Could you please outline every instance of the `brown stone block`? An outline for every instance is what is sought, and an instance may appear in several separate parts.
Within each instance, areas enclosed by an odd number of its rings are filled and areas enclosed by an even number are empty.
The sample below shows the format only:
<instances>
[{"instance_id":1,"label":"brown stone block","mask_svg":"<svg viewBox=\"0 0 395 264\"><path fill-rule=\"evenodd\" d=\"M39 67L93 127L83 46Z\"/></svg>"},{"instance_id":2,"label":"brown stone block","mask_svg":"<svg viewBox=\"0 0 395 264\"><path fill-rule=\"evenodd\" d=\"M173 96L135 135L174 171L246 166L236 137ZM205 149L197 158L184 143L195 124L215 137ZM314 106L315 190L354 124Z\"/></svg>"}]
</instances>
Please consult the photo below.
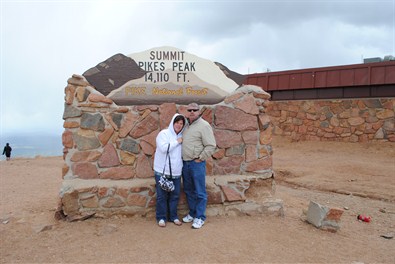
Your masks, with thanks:
<instances>
[{"instance_id":1,"label":"brown stone block","mask_svg":"<svg viewBox=\"0 0 395 264\"><path fill-rule=\"evenodd\" d=\"M101 156L100 157L98 161L98 166L101 168L105 168L114 167L120 165L120 163L117 152L114 146L110 143L110 144L105 145Z\"/></svg>"},{"instance_id":2,"label":"brown stone block","mask_svg":"<svg viewBox=\"0 0 395 264\"><path fill-rule=\"evenodd\" d=\"M227 202L244 201L245 201L245 197L244 197L237 191L227 186L223 185L220 185L221 189L223 192L225 197L225 201Z\"/></svg>"},{"instance_id":3,"label":"brown stone block","mask_svg":"<svg viewBox=\"0 0 395 264\"><path fill-rule=\"evenodd\" d=\"M66 104L71 105L73 102L75 94L76 88L75 86L71 85L67 85L65 89L65 100Z\"/></svg>"},{"instance_id":4,"label":"brown stone block","mask_svg":"<svg viewBox=\"0 0 395 264\"><path fill-rule=\"evenodd\" d=\"M247 94L239 100L233 103L236 109L239 109L248 114L254 115L258 115L259 113L259 109L257 105L256 104L256 100L252 94Z\"/></svg>"},{"instance_id":5,"label":"brown stone block","mask_svg":"<svg viewBox=\"0 0 395 264\"><path fill-rule=\"evenodd\" d=\"M306 118L310 120L317 120L318 118L318 116L316 114L306 113Z\"/></svg>"},{"instance_id":6,"label":"brown stone block","mask_svg":"<svg viewBox=\"0 0 395 264\"><path fill-rule=\"evenodd\" d=\"M97 187L88 187L84 188L79 188L78 191L80 194L87 193L97 193L98 190Z\"/></svg>"},{"instance_id":7,"label":"brown stone block","mask_svg":"<svg viewBox=\"0 0 395 264\"><path fill-rule=\"evenodd\" d=\"M101 154L102 153L96 150L94 151L80 151L74 152L71 158L69 159L73 162L92 162L97 161Z\"/></svg>"},{"instance_id":8,"label":"brown stone block","mask_svg":"<svg viewBox=\"0 0 395 264\"><path fill-rule=\"evenodd\" d=\"M344 211L342 209L334 208L330 208L326 216L325 220L335 221L336 222L340 222L340 219Z\"/></svg>"},{"instance_id":9,"label":"brown stone block","mask_svg":"<svg viewBox=\"0 0 395 264\"><path fill-rule=\"evenodd\" d=\"M216 140L217 146L220 148L228 148L232 146L239 145L243 143L242 137L240 132L238 132L227 130L223 130L215 129L214 131L214 135Z\"/></svg>"},{"instance_id":10,"label":"brown stone block","mask_svg":"<svg viewBox=\"0 0 395 264\"><path fill-rule=\"evenodd\" d=\"M127 113L129 110L129 108L125 106L123 106L119 107L119 108L115 110L115 112L120 113Z\"/></svg>"},{"instance_id":11,"label":"brown stone block","mask_svg":"<svg viewBox=\"0 0 395 264\"><path fill-rule=\"evenodd\" d=\"M141 141L144 141L153 146L154 150L156 147L156 138L160 131L158 128L157 130L155 130L148 134L140 138Z\"/></svg>"},{"instance_id":12,"label":"brown stone block","mask_svg":"<svg viewBox=\"0 0 395 264\"><path fill-rule=\"evenodd\" d=\"M156 191L155 193L156 189L155 191L155 186L156 188L155 183L154 183L150 185L154 188L149 188L148 192L148 196L153 197L151 196L155 195ZM152 181L154 182L154 180Z\"/></svg>"},{"instance_id":13,"label":"brown stone block","mask_svg":"<svg viewBox=\"0 0 395 264\"><path fill-rule=\"evenodd\" d=\"M257 118L255 115L251 115L243 112L243 111L224 106L217 106L215 113L215 122L216 128L221 129L225 129L237 131L256 130L258 129ZM230 119L233 122L229 122Z\"/></svg>"},{"instance_id":14,"label":"brown stone block","mask_svg":"<svg viewBox=\"0 0 395 264\"><path fill-rule=\"evenodd\" d=\"M259 135L259 130L255 130L257 131L243 131L242 134L242 138L245 144L257 144Z\"/></svg>"},{"instance_id":15,"label":"brown stone block","mask_svg":"<svg viewBox=\"0 0 395 264\"><path fill-rule=\"evenodd\" d=\"M333 130L333 134L334 133L338 135L342 134L344 132L344 128L339 127L335 127Z\"/></svg>"},{"instance_id":16,"label":"brown stone block","mask_svg":"<svg viewBox=\"0 0 395 264\"><path fill-rule=\"evenodd\" d=\"M369 141L368 135L367 134L363 134L359 136L359 142L364 143L365 143Z\"/></svg>"},{"instance_id":17,"label":"brown stone block","mask_svg":"<svg viewBox=\"0 0 395 264\"><path fill-rule=\"evenodd\" d=\"M108 127L106 128L105 128L103 132L98 135L98 138L100 142L102 145L106 145L114 132L114 128L112 127Z\"/></svg>"},{"instance_id":18,"label":"brown stone block","mask_svg":"<svg viewBox=\"0 0 395 264\"><path fill-rule=\"evenodd\" d=\"M86 101L86 100L88 97L90 93L85 87L77 87L75 96L76 96L78 102L81 102Z\"/></svg>"},{"instance_id":19,"label":"brown stone block","mask_svg":"<svg viewBox=\"0 0 395 264\"><path fill-rule=\"evenodd\" d=\"M131 130L129 134L132 138L137 139L154 131L158 129L158 114L155 112L153 112L144 119L136 124ZM166 127L170 124L168 123Z\"/></svg>"},{"instance_id":20,"label":"brown stone block","mask_svg":"<svg viewBox=\"0 0 395 264\"><path fill-rule=\"evenodd\" d=\"M126 205L124 201L123 201L118 197L109 197L104 199L104 202L102 202L102 206L106 208L115 208L124 207Z\"/></svg>"},{"instance_id":21,"label":"brown stone block","mask_svg":"<svg viewBox=\"0 0 395 264\"><path fill-rule=\"evenodd\" d=\"M202 110L202 115L201 113L202 118L208 122L210 124L214 123L213 122L213 110L210 108L204 107Z\"/></svg>"},{"instance_id":22,"label":"brown stone block","mask_svg":"<svg viewBox=\"0 0 395 264\"><path fill-rule=\"evenodd\" d=\"M134 193L138 193L146 191L150 191L152 189L148 187L133 187L129 189L131 190L130 191Z\"/></svg>"},{"instance_id":23,"label":"brown stone block","mask_svg":"<svg viewBox=\"0 0 395 264\"><path fill-rule=\"evenodd\" d=\"M326 138L335 138L336 136L336 134L332 133L325 133L323 136Z\"/></svg>"},{"instance_id":24,"label":"brown stone block","mask_svg":"<svg viewBox=\"0 0 395 264\"><path fill-rule=\"evenodd\" d=\"M393 117L394 117L394 110L388 109L383 109L385 110L379 111L376 113L377 118L382 119L387 119Z\"/></svg>"},{"instance_id":25,"label":"brown stone block","mask_svg":"<svg viewBox=\"0 0 395 264\"><path fill-rule=\"evenodd\" d=\"M269 116L265 114L259 114L258 117L259 126L259 130L265 130L270 126L271 120Z\"/></svg>"},{"instance_id":26,"label":"brown stone block","mask_svg":"<svg viewBox=\"0 0 395 264\"><path fill-rule=\"evenodd\" d=\"M122 113L112 112L110 113L103 113L104 117L110 125L110 127L114 129L116 131L118 131L120 127L124 116Z\"/></svg>"},{"instance_id":27,"label":"brown stone block","mask_svg":"<svg viewBox=\"0 0 395 264\"><path fill-rule=\"evenodd\" d=\"M217 160L222 159L225 155L225 149L217 149L217 150L212 156L213 158Z\"/></svg>"},{"instance_id":28,"label":"brown stone block","mask_svg":"<svg viewBox=\"0 0 395 264\"><path fill-rule=\"evenodd\" d=\"M376 130L382 127L384 122L381 120L381 121L373 123L372 126L373 129Z\"/></svg>"},{"instance_id":29,"label":"brown stone block","mask_svg":"<svg viewBox=\"0 0 395 264\"><path fill-rule=\"evenodd\" d=\"M79 122L73 121L65 121L63 125L64 128L76 128L80 127L80 126Z\"/></svg>"},{"instance_id":30,"label":"brown stone block","mask_svg":"<svg viewBox=\"0 0 395 264\"><path fill-rule=\"evenodd\" d=\"M240 167L243 161L244 161L244 157L242 156L232 156L230 157L226 157L222 159L217 161L214 163L213 172L214 175L220 175L234 173L240 173Z\"/></svg>"},{"instance_id":31,"label":"brown stone block","mask_svg":"<svg viewBox=\"0 0 395 264\"><path fill-rule=\"evenodd\" d=\"M81 162L77 163L74 163L72 166L73 175L78 177L82 179L95 179L99 178L98 172L96 166L90 163L86 162Z\"/></svg>"},{"instance_id":32,"label":"brown stone block","mask_svg":"<svg viewBox=\"0 0 395 264\"><path fill-rule=\"evenodd\" d=\"M395 108L395 99L392 99L386 102L383 102L383 108L386 109L394 110Z\"/></svg>"},{"instance_id":33,"label":"brown stone block","mask_svg":"<svg viewBox=\"0 0 395 264\"><path fill-rule=\"evenodd\" d=\"M78 199L78 191L72 191L74 192L66 193L65 193L61 199L62 204L63 206L63 210L66 215L73 215L77 214L79 210Z\"/></svg>"},{"instance_id":34,"label":"brown stone block","mask_svg":"<svg viewBox=\"0 0 395 264\"><path fill-rule=\"evenodd\" d=\"M109 98L108 98L101 94L96 94L93 93L89 94L89 95L87 99L91 102L99 102L107 104L111 104L114 102Z\"/></svg>"},{"instance_id":35,"label":"brown stone block","mask_svg":"<svg viewBox=\"0 0 395 264\"><path fill-rule=\"evenodd\" d=\"M110 179L114 180L125 179L129 179L133 178L136 174L135 170L133 167L129 166L125 166L121 167L115 167L107 169L107 170L100 173L100 178L103 179Z\"/></svg>"},{"instance_id":36,"label":"brown stone block","mask_svg":"<svg viewBox=\"0 0 395 264\"><path fill-rule=\"evenodd\" d=\"M120 154L121 164L126 165L133 165L136 159L136 156L134 154L124 151L120 151Z\"/></svg>"},{"instance_id":37,"label":"brown stone block","mask_svg":"<svg viewBox=\"0 0 395 264\"><path fill-rule=\"evenodd\" d=\"M291 100L291 104L288 105L288 111L291 112L295 113L295 117L296 115L300 110L298 104L297 106L297 102L292 102Z\"/></svg>"},{"instance_id":38,"label":"brown stone block","mask_svg":"<svg viewBox=\"0 0 395 264\"><path fill-rule=\"evenodd\" d=\"M223 159L222 159L215 163L220 166L227 167L240 166L243 161L244 161L244 157L236 156L232 156L230 157L226 157Z\"/></svg>"},{"instance_id":39,"label":"brown stone block","mask_svg":"<svg viewBox=\"0 0 395 264\"><path fill-rule=\"evenodd\" d=\"M130 112L127 112L124 116L121 126L119 129L119 137L122 138L126 137L134 126L137 121L139 117L137 114L134 114Z\"/></svg>"},{"instance_id":40,"label":"brown stone block","mask_svg":"<svg viewBox=\"0 0 395 264\"><path fill-rule=\"evenodd\" d=\"M64 147L69 148L73 148L74 141L73 140L73 133L69 130L65 130L62 135L62 143Z\"/></svg>"},{"instance_id":41,"label":"brown stone block","mask_svg":"<svg viewBox=\"0 0 395 264\"><path fill-rule=\"evenodd\" d=\"M307 132L307 126L303 125L302 125L298 127L298 133L302 134L306 134Z\"/></svg>"},{"instance_id":42,"label":"brown stone block","mask_svg":"<svg viewBox=\"0 0 395 264\"><path fill-rule=\"evenodd\" d=\"M206 161L206 174L209 175L213 175L213 160L212 158L208 158Z\"/></svg>"},{"instance_id":43,"label":"brown stone block","mask_svg":"<svg viewBox=\"0 0 395 264\"><path fill-rule=\"evenodd\" d=\"M177 111L177 108L175 103L164 103L160 105L159 108L160 120L156 114L156 120L159 120L160 125L159 126L160 130L161 130L169 126L169 124L172 118Z\"/></svg>"},{"instance_id":44,"label":"brown stone block","mask_svg":"<svg viewBox=\"0 0 395 264\"><path fill-rule=\"evenodd\" d=\"M82 206L86 208L98 208L99 206L99 200L97 196L96 195L93 195L83 198L80 199L81 203Z\"/></svg>"},{"instance_id":45,"label":"brown stone block","mask_svg":"<svg viewBox=\"0 0 395 264\"><path fill-rule=\"evenodd\" d=\"M232 94L228 96L224 99L224 102L227 104L231 103L237 100L243 96L244 94L245 93L238 92L233 94Z\"/></svg>"},{"instance_id":46,"label":"brown stone block","mask_svg":"<svg viewBox=\"0 0 395 264\"><path fill-rule=\"evenodd\" d=\"M70 168L69 167L66 163L64 163L62 169L62 177L63 179L65 175L66 175Z\"/></svg>"},{"instance_id":47,"label":"brown stone block","mask_svg":"<svg viewBox=\"0 0 395 264\"><path fill-rule=\"evenodd\" d=\"M260 144L265 145L271 144L272 138L272 129L267 129L263 131L260 131L260 136L259 138Z\"/></svg>"},{"instance_id":48,"label":"brown stone block","mask_svg":"<svg viewBox=\"0 0 395 264\"><path fill-rule=\"evenodd\" d=\"M154 154L155 150L154 146L153 146L145 141L141 141L140 144L140 146L144 154L151 156Z\"/></svg>"},{"instance_id":49,"label":"brown stone block","mask_svg":"<svg viewBox=\"0 0 395 264\"><path fill-rule=\"evenodd\" d=\"M255 145L247 145L245 151L245 161L247 162L251 162L255 160L257 160L257 146Z\"/></svg>"},{"instance_id":50,"label":"brown stone block","mask_svg":"<svg viewBox=\"0 0 395 264\"><path fill-rule=\"evenodd\" d=\"M100 147L100 143L98 139L96 138L94 130L80 129L76 132L78 133L73 133L73 139L79 151L80 150L88 150L95 149L99 147Z\"/></svg>"},{"instance_id":51,"label":"brown stone block","mask_svg":"<svg viewBox=\"0 0 395 264\"><path fill-rule=\"evenodd\" d=\"M154 173L148 157L145 155L143 154L138 156L137 161L136 172L136 176L139 178L146 178L153 177L154 175Z\"/></svg>"},{"instance_id":52,"label":"brown stone block","mask_svg":"<svg viewBox=\"0 0 395 264\"><path fill-rule=\"evenodd\" d=\"M268 99L270 99L271 95L268 93L262 90L262 92L254 92L252 93L255 98L263 99L264 100L268 100L265 102L269 102Z\"/></svg>"},{"instance_id":53,"label":"brown stone block","mask_svg":"<svg viewBox=\"0 0 395 264\"><path fill-rule=\"evenodd\" d=\"M263 170L267 170L272 168L272 158L273 157L269 156L268 157L251 162L250 163L246 163L245 167L245 171L248 172L258 172L258 173Z\"/></svg>"},{"instance_id":54,"label":"brown stone block","mask_svg":"<svg viewBox=\"0 0 395 264\"><path fill-rule=\"evenodd\" d=\"M141 113L138 121L138 122L142 121L144 119L152 113L152 111L148 109L145 109L142 114Z\"/></svg>"},{"instance_id":55,"label":"brown stone block","mask_svg":"<svg viewBox=\"0 0 395 264\"><path fill-rule=\"evenodd\" d=\"M146 207L147 203L147 197L142 195L136 194L130 194L127 198L126 202L128 206L135 206Z\"/></svg>"},{"instance_id":56,"label":"brown stone block","mask_svg":"<svg viewBox=\"0 0 395 264\"><path fill-rule=\"evenodd\" d=\"M124 198L127 198L129 194L129 189L121 188L117 188L116 192L115 190L115 194L116 194Z\"/></svg>"},{"instance_id":57,"label":"brown stone block","mask_svg":"<svg viewBox=\"0 0 395 264\"><path fill-rule=\"evenodd\" d=\"M148 205L146 206L151 207L155 207L156 205L156 197L152 197L149 201ZM181 204L180 202L179 204Z\"/></svg>"},{"instance_id":58,"label":"brown stone block","mask_svg":"<svg viewBox=\"0 0 395 264\"><path fill-rule=\"evenodd\" d=\"M207 200L207 204L222 204L223 202L222 198L222 194L220 190L217 190L213 188L207 188L207 196L208 194Z\"/></svg>"},{"instance_id":59,"label":"brown stone block","mask_svg":"<svg viewBox=\"0 0 395 264\"><path fill-rule=\"evenodd\" d=\"M73 76L73 77L68 79L67 82L69 84L79 86L87 86L90 84L83 78L77 78Z\"/></svg>"},{"instance_id":60,"label":"brown stone block","mask_svg":"<svg viewBox=\"0 0 395 264\"><path fill-rule=\"evenodd\" d=\"M108 194L109 189L106 187L99 187L98 190L98 196L101 198L106 197Z\"/></svg>"},{"instance_id":61,"label":"brown stone block","mask_svg":"<svg viewBox=\"0 0 395 264\"><path fill-rule=\"evenodd\" d=\"M258 159L260 159L269 155L273 154L273 152L271 146L260 146L258 149ZM248 161L246 160L246 162L250 162ZM251 161L253 161L252 159Z\"/></svg>"}]
</instances>

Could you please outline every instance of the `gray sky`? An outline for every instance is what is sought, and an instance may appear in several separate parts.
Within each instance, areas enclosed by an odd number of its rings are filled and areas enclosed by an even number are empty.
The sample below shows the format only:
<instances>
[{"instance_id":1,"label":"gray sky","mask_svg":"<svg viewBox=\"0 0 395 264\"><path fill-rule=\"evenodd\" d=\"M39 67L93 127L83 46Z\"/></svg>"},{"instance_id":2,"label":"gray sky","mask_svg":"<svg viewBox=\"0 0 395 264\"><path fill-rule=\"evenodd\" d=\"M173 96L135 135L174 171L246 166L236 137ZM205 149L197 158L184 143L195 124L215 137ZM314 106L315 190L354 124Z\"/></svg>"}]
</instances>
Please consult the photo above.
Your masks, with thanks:
<instances>
[{"instance_id":1,"label":"gray sky","mask_svg":"<svg viewBox=\"0 0 395 264\"><path fill-rule=\"evenodd\" d=\"M232 70L243 74L259 72L309 68L362 63L364 58L381 57L395 54L395 0L378 0L364 1L342 0L266 1L260 0L220 1L216 0L204 1L97 1L35 1L1 0L1 48L0 135L19 132L30 133L45 131L60 135L63 131L64 89L71 74L80 74L117 53L130 54L161 46L173 46L206 59L220 62Z\"/></svg>"}]
</instances>

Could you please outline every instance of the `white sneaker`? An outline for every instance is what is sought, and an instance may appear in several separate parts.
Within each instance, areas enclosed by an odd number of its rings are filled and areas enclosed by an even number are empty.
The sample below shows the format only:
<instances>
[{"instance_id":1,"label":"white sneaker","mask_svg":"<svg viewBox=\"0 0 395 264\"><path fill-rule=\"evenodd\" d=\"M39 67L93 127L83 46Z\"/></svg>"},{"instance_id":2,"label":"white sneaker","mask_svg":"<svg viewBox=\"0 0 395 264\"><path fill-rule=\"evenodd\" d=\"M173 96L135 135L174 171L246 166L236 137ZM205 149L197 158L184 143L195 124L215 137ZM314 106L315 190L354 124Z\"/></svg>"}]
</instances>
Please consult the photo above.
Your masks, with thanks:
<instances>
[{"instance_id":1,"label":"white sneaker","mask_svg":"<svg viewBox=\"0 0 395 264\"><path fill-rule=\"evenodd\" d=\"M166 225L166 224L165 220L161 219L158 223L159 226L161 227L165 227Z\"/></svg>"},{"instance_id":2,"label":"white sneaker","mask_svg":"<svg viewBox=\"0 0 395 264\"><path fill-rule=\"evenodd\" d=\"M193 223L192 226L192 228L199 229L203 226L205 222L202 220L198 218L196 218Z\"/></svg>"},{"instance_id":3,"label":"white sneaker","mask_svg":"<svg viewBox=\"0 0 395 264\"><path fill-rule=\"evenodd\" d=\"M183 218L182 221L185 223L189 223L195 220L194 219L194 218L188 214L188 215Z\"/></svg>"}]
</instances>

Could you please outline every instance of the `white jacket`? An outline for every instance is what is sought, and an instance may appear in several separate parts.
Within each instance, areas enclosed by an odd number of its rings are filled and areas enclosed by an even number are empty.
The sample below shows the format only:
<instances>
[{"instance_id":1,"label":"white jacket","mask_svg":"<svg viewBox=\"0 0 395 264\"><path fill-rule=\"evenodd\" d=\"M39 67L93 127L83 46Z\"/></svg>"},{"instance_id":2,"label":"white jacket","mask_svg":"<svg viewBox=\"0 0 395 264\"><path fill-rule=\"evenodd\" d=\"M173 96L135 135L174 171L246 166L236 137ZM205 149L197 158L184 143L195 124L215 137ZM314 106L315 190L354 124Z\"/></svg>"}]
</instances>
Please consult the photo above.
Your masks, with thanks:
<instances>
[{"instance_id":1,"label":"white jacket","mask_svg":"<svg viewBox=\"0 0 395 264\"><path fill-rule=\"evenodd\" d=\"M160 131L156 138L156 148L154 160L154 170L157 172L162 173L166 162L165 174L170 176L169 161L167 158L165 161L168 145L170 144L169 152L171 164L172 174L173 177L177 178L181 176L183 163L181 154L182 150L182 145L176 140L181 137L182 137L182 133L187 125L187 121L184 116L184 126L180 133L177 135L174 130L173 124L174 120L179 114L175 114L171 120L169 127Z\"/></svg>"}]
</instances>

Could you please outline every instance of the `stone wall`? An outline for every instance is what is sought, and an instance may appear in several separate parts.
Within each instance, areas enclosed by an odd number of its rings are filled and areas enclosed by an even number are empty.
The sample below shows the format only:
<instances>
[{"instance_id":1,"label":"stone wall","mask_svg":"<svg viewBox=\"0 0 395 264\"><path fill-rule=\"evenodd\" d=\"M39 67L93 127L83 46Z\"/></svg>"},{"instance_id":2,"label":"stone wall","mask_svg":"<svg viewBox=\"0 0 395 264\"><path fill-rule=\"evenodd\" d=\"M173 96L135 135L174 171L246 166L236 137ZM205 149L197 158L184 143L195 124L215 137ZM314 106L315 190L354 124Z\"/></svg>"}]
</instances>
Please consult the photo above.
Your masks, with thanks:
<instances>
[{"instance_id":1,"label":"stone wall","mask_svg":"<svg viewBox=\"0 0 395 264\"><path fill-rule=\"evenodd\" d=\"M62 138L64 150L63 182L60 194L61 200L58 210L68 216L72 216L87 212L93 212L105 215L116 213L146 215L155 211L155 182L152 171L155 148L155 139L160 130L166 128L175 112L186 114L186 106L173 103L165 103L158 105L117 106L113 101L100 93L81 76L72 75L65 90L64 131ZM205 105L202 109L202 117L212 125L217 143L217 150L207 162L208 214L267 212L283 213L281 201L271 199L274 192L272 161L271 135L272 131L269 118L265 113L270 95L263 91L258 87L249 85L239 88L218 105ZM262 200L259 204L249 200L248 189L257 184L262 187L261 191L267 199ZM180 209L186 209L185 197L181 196Z\"/></svg>"},{"instance_id":2,"label":"stone wall","mask_svg":"<svg viewBox=\"0 0 395 264\"><path fill-rule=\"evenodd\" d=\"M375 99L362 99L318 100L284 101L271 101L267 108L266 113L269 115L274 127L274 134L278 135L289 136L294 140L336 141L351 142L359 142L380 141L395 142L395 120L394 116L395 106L395 98L377 98Z\"/></svg>"}]
</instances>

